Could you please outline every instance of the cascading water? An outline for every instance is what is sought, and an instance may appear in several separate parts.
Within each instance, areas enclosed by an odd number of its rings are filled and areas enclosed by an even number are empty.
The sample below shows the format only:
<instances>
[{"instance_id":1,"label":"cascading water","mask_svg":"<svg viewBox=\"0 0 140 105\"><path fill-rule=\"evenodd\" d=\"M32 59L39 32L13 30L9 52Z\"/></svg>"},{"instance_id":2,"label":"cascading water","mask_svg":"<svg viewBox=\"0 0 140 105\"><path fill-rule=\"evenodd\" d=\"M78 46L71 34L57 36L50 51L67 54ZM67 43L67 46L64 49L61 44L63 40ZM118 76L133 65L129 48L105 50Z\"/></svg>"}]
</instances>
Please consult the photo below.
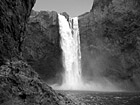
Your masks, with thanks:
<instances>
[{"instance_id":1,"label":"cascading water","mask_svg":"<svg viewBox=\"0 0 140 105\"><path fill-rule=\"evenodd\" d=\"M61 38L61 42L60 42L63 53L63 66L65 70L63 77L63 83L61 87L61 89L68 90L76 90L82 88L82 84L81 69L81 59L80 42L79 30L78 23L78 17L72 18L69 19L69 23L67 20L63 15L58 14L59 24L59 31Z\"/></svg>"}]
</instances>

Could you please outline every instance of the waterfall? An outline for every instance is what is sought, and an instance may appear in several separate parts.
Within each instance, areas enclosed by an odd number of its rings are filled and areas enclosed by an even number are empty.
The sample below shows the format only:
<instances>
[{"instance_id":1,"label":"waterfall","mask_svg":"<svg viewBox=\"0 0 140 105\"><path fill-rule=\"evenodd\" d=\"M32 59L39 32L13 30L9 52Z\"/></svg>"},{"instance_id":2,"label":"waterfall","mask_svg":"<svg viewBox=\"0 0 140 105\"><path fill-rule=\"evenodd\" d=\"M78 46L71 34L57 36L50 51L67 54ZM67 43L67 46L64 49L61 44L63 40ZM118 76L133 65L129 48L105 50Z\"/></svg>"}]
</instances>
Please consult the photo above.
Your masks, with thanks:
<instances>
[{"instance_id":1,"label":"waterfall","mask_svg":"<svg viewBox=\"0 0 140 105\"><path fill-rule=\"evenodd\" d=\"M63 15L58 14L59 24L59 31L61 39L60 44L61 44L61 48L63 52L63 68L64 66L63 82L61 88L61 89L68 90L76 90L82 88L82 82L81 65L81 59L80 42L79 30L78 23L78 17L73 18L69 18L69 22Z\"/></svg>"},{"instance_id":2,"label":"waterfall","mask_svg":"<svg viewBox=\"0 0 140 105\"><path fill-rule=\"evenodd\" d=\"M62 51L62 59L63 63L64 71L62 75L63 77L63 81L61 86L60 86L56 84L52 85L53 88L57 90L77 90L100 91L109 91L114 89L117 90L115 86L109 81L105 78L102 78L105 80L101 80L106 83L105 85L99 82L99 83L95 81L85 81L83 82L81 66L81 58L80 41L79 31L78 22L78 17L73 18L69 18L69 20L66 19L65 16L58 14L59 27L60 39L60 43Z\"/></svg>"}]
</instances>

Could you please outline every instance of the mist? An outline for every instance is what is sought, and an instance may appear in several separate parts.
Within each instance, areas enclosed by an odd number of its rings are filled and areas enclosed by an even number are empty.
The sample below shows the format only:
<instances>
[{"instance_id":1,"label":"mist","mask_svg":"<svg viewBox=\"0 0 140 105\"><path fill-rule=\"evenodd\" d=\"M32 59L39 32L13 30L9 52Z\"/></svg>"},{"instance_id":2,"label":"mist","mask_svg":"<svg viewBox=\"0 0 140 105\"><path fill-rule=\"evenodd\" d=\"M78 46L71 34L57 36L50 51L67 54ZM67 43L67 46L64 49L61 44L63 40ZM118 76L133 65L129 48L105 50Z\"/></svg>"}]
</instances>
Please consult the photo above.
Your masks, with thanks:
<instances>
[{"instance_id":1,"label":"mist","mask_svg":"<svg viewBox=\"0 0 140 105\"><path fill-rule=\"evenodd\" d=\"M106 77L106 73L107 73L108 66L110 63L109 58L107 57L109 57L108 53L104 52L101 51L101 50L94 48L94 49L92 52L91 49L85 47L87 46L82 44L82 51L81 49L82 57L82 74L83 80L86 86L87 84L87 87L90 87L90 90L97 91L122 91L122 89L118 86L116 85L118 84Z\"/></svg>"}]
</instances>

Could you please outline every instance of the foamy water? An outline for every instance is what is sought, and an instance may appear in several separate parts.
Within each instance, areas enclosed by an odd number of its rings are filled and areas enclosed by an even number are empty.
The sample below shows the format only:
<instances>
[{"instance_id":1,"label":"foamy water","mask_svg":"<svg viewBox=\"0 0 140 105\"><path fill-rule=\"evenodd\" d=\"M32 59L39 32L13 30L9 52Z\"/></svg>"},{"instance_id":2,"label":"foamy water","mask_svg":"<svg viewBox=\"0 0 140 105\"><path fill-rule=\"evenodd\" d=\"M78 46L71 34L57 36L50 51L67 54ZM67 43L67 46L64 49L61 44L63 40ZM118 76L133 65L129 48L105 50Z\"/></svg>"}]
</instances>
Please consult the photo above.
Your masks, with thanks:
<instances>
[{"instance_id":1,"label":"foamy water","mask_svg":"<svg viewBox=\"0 0 140 105\"><path fill-rule=\"evenodd\" d=\"M81 67L81 59L80 42L79 32L78 23L78 19L77 17L73 18L69 18L69 21L67 21L67 20L64 16L59 14L58 16L59 22L59 31L61 38L61 42L60 42L63 53L63 66L65 70L64 74L63 75L63 82L61 88L65 90L73 90L81 88L82 84Z\"/></svg>"}]
</instances>

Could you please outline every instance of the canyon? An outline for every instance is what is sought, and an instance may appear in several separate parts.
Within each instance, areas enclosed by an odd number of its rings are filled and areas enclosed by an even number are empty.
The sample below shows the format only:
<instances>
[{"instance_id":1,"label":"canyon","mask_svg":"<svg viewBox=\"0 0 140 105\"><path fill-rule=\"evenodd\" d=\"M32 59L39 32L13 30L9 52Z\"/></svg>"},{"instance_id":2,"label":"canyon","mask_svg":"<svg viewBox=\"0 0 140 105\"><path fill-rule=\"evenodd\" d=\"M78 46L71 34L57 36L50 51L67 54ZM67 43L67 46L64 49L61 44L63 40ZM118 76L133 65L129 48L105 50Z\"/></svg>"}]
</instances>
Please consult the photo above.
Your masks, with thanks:
<instances>
[{"instance_id":1,"label":"canyon","mask_svg":"<svg viewBox=\"0 0 140 105\"><path fill-rule=\"evenodd\" d=\"M130 1L132 0L95 0L92 7L91 11L78 16L79 20L79 30L81 46L81 55L82 75L85 81L85 82L89 82L94 81L92 82L103 84L103 87L117 86L118 90L131 91L135 91L140 89L139 76L140 73L139 68L139 36L139 29L140 31L139 24L139 5L140 5L138 0ZM40 12L32 11L28 24L27 29L27 37L24 42L24 48L23 53L24 57L39 74L43 80L50 84L62 84L63 79L62 75L64 72L62 61L62 50L60 44L60 36L59 31L58 16L57 12L53 11L52 12L48 11L42 11ZM67 18L71 17L65 12L61 14Z\"/></svg>"},{"instance_id":2,"label":"canyon","mask_svg":"<svg viewBox=\"0 0 140 105\"><path fill-rule=\"evenodd\" d=\"M44 104L53 105L77 105L72 100L67 98L65 95L55 92L49 85L57 84L61 86L63 82L63 76L65 69L63 65L63 52L60 44L61 36L59 32L59 22L58 13L54 11L40 11L40 12L32 10L32 8L35 4L35 0L13 0L0 0L0 15L1 13L0 22L0 104L3 105L46 105ZM98 84L102 87L100 91L103 87L106 91L110 86L117 91L140 91L140 81L139 83L140 75L140 34L140 13L140 0L94 0L93 6L90 11L78 16L79 30L80 41L81 57L81 67L82 69L81 74L84 82L91 84L93 83ZM68 20L70 16L66 12L60 13Z\"/></svg>"}]
</instances>

